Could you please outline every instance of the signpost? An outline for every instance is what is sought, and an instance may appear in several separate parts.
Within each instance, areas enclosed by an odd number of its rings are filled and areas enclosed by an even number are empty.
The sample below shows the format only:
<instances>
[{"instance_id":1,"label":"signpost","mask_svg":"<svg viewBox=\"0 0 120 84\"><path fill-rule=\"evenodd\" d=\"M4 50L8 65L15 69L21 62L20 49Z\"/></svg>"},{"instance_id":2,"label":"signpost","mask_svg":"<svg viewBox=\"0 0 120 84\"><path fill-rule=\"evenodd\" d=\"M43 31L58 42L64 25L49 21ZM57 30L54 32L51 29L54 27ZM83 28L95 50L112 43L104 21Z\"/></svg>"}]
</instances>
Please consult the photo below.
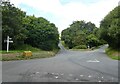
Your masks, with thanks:
<instances>
[{"instance_id":1,"label":"signpost","mask_svg":"<svg viewBox=\"0 0 120 84\"><path fill-rule=\"evenodd\" d=\"M8 36L7 35L7 40L4 40L4 42L7 42L7 52L9 52L9 43L13 43L13 41L9 41L13 38L11 38Z\"/></svg>"}]
</instances>

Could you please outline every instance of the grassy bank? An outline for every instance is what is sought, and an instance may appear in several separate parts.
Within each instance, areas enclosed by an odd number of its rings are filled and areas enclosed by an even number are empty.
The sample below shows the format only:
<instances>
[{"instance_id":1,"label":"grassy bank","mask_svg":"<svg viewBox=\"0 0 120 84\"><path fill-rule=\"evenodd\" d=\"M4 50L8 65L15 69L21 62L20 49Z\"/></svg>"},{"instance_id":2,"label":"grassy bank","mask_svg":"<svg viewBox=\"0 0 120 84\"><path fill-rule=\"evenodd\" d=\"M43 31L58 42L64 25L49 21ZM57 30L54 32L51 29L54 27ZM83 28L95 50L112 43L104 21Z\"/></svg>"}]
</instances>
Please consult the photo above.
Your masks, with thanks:
<instances>
[{"instance_id":1,"label":"grassy bank","mask_svg":"<svg viewBox=\"0 0 120 84\"><path fill-rule=\"evenodd\" d=\"M2 59L2 54L0 52L0 62Z\"/></svg>"},{"instance_id":2,"label":"grassy bank","mask_svg":"<svg viewBox=\"0 0 120 84\"><path fill-rule=\"evenodd\" d=\"M107 48L106 50L106 54L111 58L116 60L120 60L120 50L116 50L111 48Z\"/></svg>"},{"instance_id":3,"label":"grassy bank","mask_svg":"<svg viewBox=\"0 0 120 84\"><path fill-rule=\"evenodd\" d=\"M31 57L27 57L23 56L23 53L21 52L10 53L2 54L2 61L6 61L15 60L22 60L35 59L43 58L47 58L55 56L56 52L54 51L40 51L36 52L32 52L32 56Z\"/></svg>"},{"instance_id":4,"label":"grassy bank","mask_svg":"<svg viewBox=\"0 0 120 84\"><path fill-rule=\"evenodd\" d=\"M47 58L55 56L55 55L58 51L59 50L48 51L44 51L40 49L32 47L28 45L24 45L26 46L20 46L22 47L18 49L20 50L12 50L7 53L6 51L0 51L0 54L2 54L2 56L0 56L0 58L3 58L0 60L5 61L18 60L25 60L34 59ZM26 51L32 51L32 56L31 57L27 57L23 56L23 52Z\"/></svg>"},{"instance_id":5,"label":"grassy bank","mask_svg":"<svg viewBox=\"0 0 120 84\"><path fill-rule=\"evenodd\" d=\"M67 49L69 49L67 45L66 45L64 41L61 41L61 44Z\"/></svg>"}]
</instances>

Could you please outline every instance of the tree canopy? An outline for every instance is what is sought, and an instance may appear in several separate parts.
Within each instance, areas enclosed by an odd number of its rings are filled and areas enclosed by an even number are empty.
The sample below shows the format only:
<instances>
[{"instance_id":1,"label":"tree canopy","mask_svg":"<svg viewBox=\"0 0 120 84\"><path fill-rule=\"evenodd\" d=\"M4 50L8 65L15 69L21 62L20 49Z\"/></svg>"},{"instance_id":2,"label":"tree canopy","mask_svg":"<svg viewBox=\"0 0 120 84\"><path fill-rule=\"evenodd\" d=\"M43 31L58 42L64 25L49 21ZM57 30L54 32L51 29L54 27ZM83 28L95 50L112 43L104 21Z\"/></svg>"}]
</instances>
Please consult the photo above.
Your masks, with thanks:
<instances>
[{"instance_id":1,"label":"tree canopy","mask_svg":"<svg viewBox=\"0 0 120 84\"><path fill-rule=\"evenodd\" d=\"M116 49L120 48L120 26L119 22L120 18L120 13L119 9L120 11L120 6L115 7L112 11L111 11L107 14L101 22L100 26L101 30L101 38L103 38L106 42L107 40L107 44L108 43L110 47L114 48L118 48Z\"/></svg>"},{"instance_id":2,"label":"tree canopy","mask_svg":"<svg viewBox=\"0 0 120 84\"><path fill-rule=\"evenodd\" d=\"M35 47L45 50L52 50L56 48L58 48L59 37L58 28L54 25L56 24L51 23L47 20L45 18L41 17L29 16L25 14L27 13L18 8L13 5L15 4L12 4L8 1L2 1L1 5L2 9L2 33L3 31L2 40L3 41L2 44L3 45L2 48L5 49L6 49L6 43L5 45L4 41L8 35L9 36L10 36L14 42L15 43L11 44L11 49L15 49L19 46L24 44L28 44L34 47Z\"/></svg>"},{"instance_id":3,"label":"tree canopy","mask_svg":"<svg viewBox=\"0 0 120 84\"><path fill-rule=\"evenodd\" d=\"M33 16L29 16L25 18L27 19L25 20L29 21L26 25L26 29L27 29L29 33L27 35L28 37L25 41L25 43L29 44L35 47L38 47L45 50L50 50L57 47L57 45L59 41L59 36L57 28L53 23L51 23L42 17L37 18Z\"/></svg>"},{"instance_id":4,"label":"tree canopy","mask_svg":"<svg viewBox=\"0 0 120 84\"><path fill-rule=\"evenodd\" d=\"M26 35L25 34L26 30L23 26L23 18L25 18L26 14L26 13L21 10L18 8L17 8L12 4L10 4L10 2L5 1L3 2L2 3L2 34L3 32L2 38L3 40L6 39L7 36L9 35L14 41L13 47L15 48L15 47L21 43L26 39ZM6 43L3 42L3 49L5 45L4 44Z\"/></svg>"},{"instance_id":5,"label":"tree canopy","mask_svg":"<svg viewBox=\"0 0 120 84\"><path fill-rule=\"evenodd\" d=\"M95 26L96 25L90 22L80 21L75 21L70 25L71 26L66 29L62 31L62 33L61 37L62 35L61 39L65 41L66 45L70 48L74 48L74 47L82 45L83 47L83 45L87 46L90 45L92 47L100 45L99 44L98 38L94 35L93 37L93 33L97 32L98 28ZM98 43L96 45L92 45L95 43ZM90 38L91 37L93 38Z\"/></svg>"}]
</instances>

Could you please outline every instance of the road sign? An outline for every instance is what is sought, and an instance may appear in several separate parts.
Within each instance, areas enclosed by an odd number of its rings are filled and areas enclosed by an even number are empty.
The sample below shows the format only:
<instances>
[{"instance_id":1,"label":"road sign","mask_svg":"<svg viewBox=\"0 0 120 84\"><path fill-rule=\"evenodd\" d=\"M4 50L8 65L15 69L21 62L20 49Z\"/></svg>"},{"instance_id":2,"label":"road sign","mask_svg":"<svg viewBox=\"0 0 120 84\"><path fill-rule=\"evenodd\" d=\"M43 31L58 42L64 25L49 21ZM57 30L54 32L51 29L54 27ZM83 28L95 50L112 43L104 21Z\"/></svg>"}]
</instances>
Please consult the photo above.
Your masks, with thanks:
<instances>
[{"instance_id":1,"label":"road sign","mask_svg":"<svg viewBox=\"0 0 120 84\"><path fill-rule=\"evenodd\" d=\"M7 40L4 40L4 42L7 42L7 52L9 52L9 43L13 43L13 41L9 41L13 38L11 38L8 36L7 35Z\"/></svg>"}]
</instances>

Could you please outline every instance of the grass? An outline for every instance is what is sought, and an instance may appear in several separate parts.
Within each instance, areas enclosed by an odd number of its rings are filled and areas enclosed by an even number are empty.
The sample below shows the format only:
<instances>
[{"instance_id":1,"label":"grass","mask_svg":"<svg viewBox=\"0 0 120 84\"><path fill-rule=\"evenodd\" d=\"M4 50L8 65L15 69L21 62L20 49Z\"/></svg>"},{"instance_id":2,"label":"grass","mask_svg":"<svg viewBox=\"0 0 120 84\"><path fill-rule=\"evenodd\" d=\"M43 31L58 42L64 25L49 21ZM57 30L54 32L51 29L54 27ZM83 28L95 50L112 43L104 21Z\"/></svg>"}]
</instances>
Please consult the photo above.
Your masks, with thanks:
<instances>
[{"instance_id":1,"label":"grass","mask_svg":"<svg viewBox=\"0 0 120 84\"><path fill-rule=\"evenodd\" d=\"M16 48L18 49L14 50L9 50L9 52L8 52L5 50L0 51L0 53L5 54L16 53L20 53L24 51L29 51L36 52L41 51L41 49L35 48L29 45L25 44L26 45L22 45Z\"/></svg>"},{"instance_id":2,"label":"grass","mask_svg":"<svg viewBox=\"0 0 120 84\"><path fill-rule=\"evenodd\" d=\"M10 50L8 53L6 50L2 50L1 52L0 50L0 54L7 54L14 53L23 52L25 50Z\"/></svg>"},{"instance_id":3,"label":"grass","mask_svg":"<svg viewBox=\"0 0 120 84\"><path fill-rule=\"evenodd\" d=\"M105 50L107 55L111 58L115 60L120 60L120 50L116 50L111 48L108 48Z\"/></svg>"},{"instance_id":4,"label":"grass","mask_svg":"<svg viewBox=\"0 0 120 84\"><path fill-rule=\"evenodd\" d=\"M32 47L28 45L24 45L26 46L20 46L22 47L18 49L20 50L12 50L7 53L6 51L0 51L0 54L2 54L2 56L0 56L0 60L5 61L18 60L25 60L34 59L47 58L55 56L55 54L59 51L57 49L52 51L44 51L40 49ZM32 56L28 57L23 56L23 52L25 51L32 51Z\"/></svg>"},{"instance_id":5,"label":"grass","mask_svg":"<svg viewBox=\"0 0 120 84\"><path fill-rule=\"evenodd\" d=\"M0 52L0 62L2 59L2 54Z\"/></svg>"},{"instance_id":6,"label":"grass","mask_svg":"<svg viewBox=\"0 0 120 84\"><path fill-rule=\"evenodd\" d=\"M61 41L61 44L67 49L69 49L67 45L66 45L64 41Z\"/></svg>"},{"instance_id":7,"label":"grass","mask_svg":"<svg viewBox=\"0 0 120 84\"><path fill-rule=\"evenodd\" d=\"M32 59L43 58L47 58L55 56L56 52L52 51L41 51L37 52L33 52L32 55L32 56L29 57L25 56L22 55L22 51L21 53L15 53L3 54L2 57L2 61L6 61L15 60L25 60Z\"/></svg>"},{"instance_id":8,"label":"grass","mask_svg":"<svg viewBox=\"0 0 120 84\"><path fill-rule=\"evenodd\" d=\"M42 50L37 48L36 48L26 44L22 45L21 45L18 47L16 48L20 51L24 51L23 50L35 52L38 51Z\"/></svg>"}]
</instances>

